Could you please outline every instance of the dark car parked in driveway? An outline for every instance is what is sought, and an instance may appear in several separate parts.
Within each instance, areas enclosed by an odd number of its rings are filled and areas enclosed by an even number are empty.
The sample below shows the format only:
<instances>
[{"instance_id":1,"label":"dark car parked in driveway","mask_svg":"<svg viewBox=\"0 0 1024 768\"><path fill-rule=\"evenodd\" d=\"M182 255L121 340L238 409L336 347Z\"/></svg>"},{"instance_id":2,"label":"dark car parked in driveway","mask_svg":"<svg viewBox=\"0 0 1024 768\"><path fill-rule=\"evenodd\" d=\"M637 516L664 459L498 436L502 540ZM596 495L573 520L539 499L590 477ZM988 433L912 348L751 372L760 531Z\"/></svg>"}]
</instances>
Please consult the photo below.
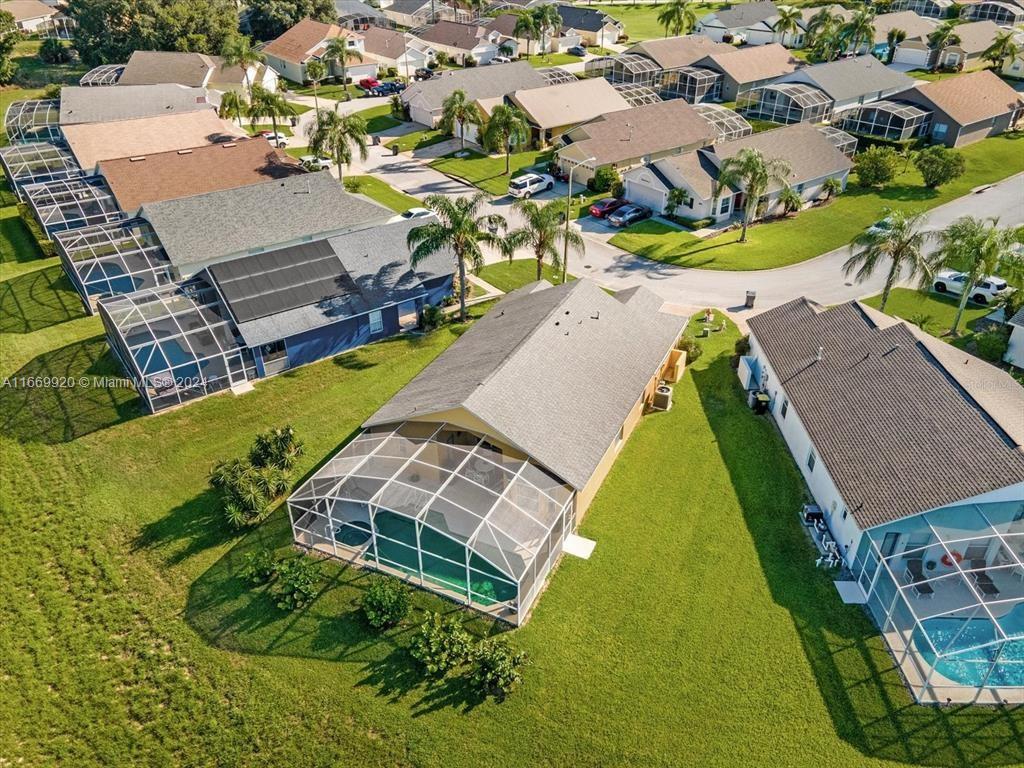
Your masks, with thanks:
<instances>
[{"instance_id":1,"label":"dark car parked in driveway","mask_svg":"<svg viewBox=\"0 0 1024 768\"><path fill-rule=\"evenodd\" d=\"M425 68L417 68L414 72L414 80L426 80L431 79L434 75L433 69Z\"/></svg>"},{"instance_id":2,"label":"dark car parked in driveway","mask_svg":"<svg viewBox=\"0 0 1024 768\"><path fill-rule=\"evenodd\" d=\"M633 204L628 204L619 208L608 216L609 223L617 227L625 227L633 224L648 218L652 215L652 211L646 207Z\"/></svg>"},{"instance_id":3,"label":"dark car parked in driveway","mask_svg":"<svg viewBox=\"0 0 1024 768\"><path fill-rule=\"evenodd\" d=\"M608 197L599 200L592 204L589 209L590 215L596 218L605 218L626 204L625 200L612 197Z\"/></svg>"},{"instance_id":4,"label":"dark car parked in driveway","mask_svg":"<svg viewBox=\"0 0 1024 768\"><path fill-rule=\"evenodd\" d=\"M587 55L587 51L585 47L581 46L574 46L567 49L565 52L571 55L580 57L584 57Z\"/></svg>"},{"instance_id":5,"label":"dark car parked in driveway","mask_svg":"<svg viewBox=\"0 0 1024 768\"><path fill-rule=\"evenodd\" d=\"M369 90L369 94L373 96L388 96L402 92L406 87L405 83L398 81L385 81Z\"/></svg>"}]
</instances>

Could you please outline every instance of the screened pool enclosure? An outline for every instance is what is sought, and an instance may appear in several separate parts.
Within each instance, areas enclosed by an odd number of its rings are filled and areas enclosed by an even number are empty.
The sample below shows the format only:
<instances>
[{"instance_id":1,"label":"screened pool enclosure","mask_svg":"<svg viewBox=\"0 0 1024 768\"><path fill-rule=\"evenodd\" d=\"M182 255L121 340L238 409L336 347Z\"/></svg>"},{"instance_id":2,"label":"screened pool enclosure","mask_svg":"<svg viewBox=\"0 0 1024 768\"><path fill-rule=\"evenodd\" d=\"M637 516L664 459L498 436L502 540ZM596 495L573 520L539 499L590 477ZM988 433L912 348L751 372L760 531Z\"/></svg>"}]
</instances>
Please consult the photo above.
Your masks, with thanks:
<instances>
[{"instance_id":1,"label":"screened pool enclosure","mask_svg":"<svg viewBox=\"0 0 1024 768\"><path fill-rule=\"evenodd\" d=\"M287 500L295 541L304 547L396 575L516 625L526 618L562 548L563 538L573 530L573 489L522 454L485 436L447 423L405 422L367 429L356 437Z\"/></svg>"},{"instance_id":2,"label":"screened pool enclosure","mask_svg":"<svg viewBox=\"0 0 1024 768\"><path fill-rule=\"evenodd\" d=\"M862 536L852 571L868 598L867 605L916 698L923 702L1024 703L1024 500L952 506L870 529Z\"/></svg>"}]
</instances>

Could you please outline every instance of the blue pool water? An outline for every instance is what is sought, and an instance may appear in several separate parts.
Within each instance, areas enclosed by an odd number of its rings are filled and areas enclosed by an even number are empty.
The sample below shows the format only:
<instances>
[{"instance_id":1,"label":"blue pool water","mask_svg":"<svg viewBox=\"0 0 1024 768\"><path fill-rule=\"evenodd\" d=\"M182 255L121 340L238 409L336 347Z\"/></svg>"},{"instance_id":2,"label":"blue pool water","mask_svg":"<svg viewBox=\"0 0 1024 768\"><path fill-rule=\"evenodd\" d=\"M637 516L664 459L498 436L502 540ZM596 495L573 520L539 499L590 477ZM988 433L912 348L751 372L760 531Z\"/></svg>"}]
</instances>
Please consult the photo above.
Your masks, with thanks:
<instances>
[{"instance_id":1,"label":"blue pool water","mask_svg":"<svg viewBox=\"0 0 1024 768\"><path fill-rule=\"evenodd\" d=\"M1000 619L1000 623L1007 636L1017 639L1005 643L999 664L989 673L989 669L999 651L999 646L975 647L994 641L997 635L991 620L980 618L969 619L942 618L926 619L914 633L914 643L922 658L940 674L949 679L965 685L1024 686L1024 602ZM943 649L943 653L956 655L943 657L936 662L936 655L928 644L925 633L935 647Z\"/></svg>"}]
</instances>

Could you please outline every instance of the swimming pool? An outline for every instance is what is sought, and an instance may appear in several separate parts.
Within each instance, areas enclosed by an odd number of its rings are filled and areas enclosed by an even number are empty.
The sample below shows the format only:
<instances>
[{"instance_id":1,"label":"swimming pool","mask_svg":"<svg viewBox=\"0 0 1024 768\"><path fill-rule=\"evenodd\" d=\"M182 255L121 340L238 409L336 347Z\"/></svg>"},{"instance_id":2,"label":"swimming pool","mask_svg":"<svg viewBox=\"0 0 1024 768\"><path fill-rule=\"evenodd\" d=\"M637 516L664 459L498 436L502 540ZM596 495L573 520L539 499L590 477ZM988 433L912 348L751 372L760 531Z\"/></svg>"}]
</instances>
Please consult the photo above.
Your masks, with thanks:
<instances>
[{"instance_id":1,"label":"swimming pool","mask_svg":"<svg viewBox=\"0 0 1024 768\"><path fill-rule=\"evenodd\" d=\"M997 638L996 629L991 620L984 618L963 619L951 618L936 618L924 620L914 633L914 643L922 659L944 677L961 684L976 686L985 685L1003 687L1024 686L1024 602L1016 606L999 620L1004 632L1012 639L1004 644L1001 656L997 645L984 646ZM936 654L928 642L929 638L934 646L942 649L946 655L936 661ZM1000 663L992 666L998 654Z\"/></svg>"}]
</instances>

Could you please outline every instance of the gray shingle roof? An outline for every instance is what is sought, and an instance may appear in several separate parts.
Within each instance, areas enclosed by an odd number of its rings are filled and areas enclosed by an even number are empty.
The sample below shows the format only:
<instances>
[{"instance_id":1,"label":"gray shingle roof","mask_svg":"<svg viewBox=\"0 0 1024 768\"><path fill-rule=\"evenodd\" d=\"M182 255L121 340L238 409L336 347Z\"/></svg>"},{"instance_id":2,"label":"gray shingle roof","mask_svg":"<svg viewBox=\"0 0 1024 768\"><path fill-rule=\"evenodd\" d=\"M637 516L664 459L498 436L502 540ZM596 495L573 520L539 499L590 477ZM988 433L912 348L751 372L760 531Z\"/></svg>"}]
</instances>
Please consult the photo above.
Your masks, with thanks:
<instances>
[{"instance_id":1,"label":"gray shingle roof","mask_svg":"<svg viewBox=\"0 0 1024 768\"><path fill-rule=\"evenodd\" d=\"M583 278L559 287L537 282L508 295L368 420L365 426L418 418L461 406L493 429L495 436L513 444L577 489L585 487L627 416L686 324L686 319L650 309L662 303L647 296L647 288L633 293L623 302L605 293L597 284Z\"/></svg>"},{"instance_id":2,"label":"gray shingle roof","mask_svg":"<svg viewBox=\"0 0 1024 768\"><path fill-rule=\"evenodd\" d=\"M570 28L583 31L598 32L608 23L617 24L617 20L603 11L599 9L563 4L558 4L557 9L563 21L563 29Z\"/></svg>"},{"instance_id":3,"label":"gray shingle roof","mask_svg":"<svg viewBox=\"0 0 1024 768\"><path fill-rule=\"evenodd\" d=\"M1022 306L1008 321L1010 324L1021 327L1024 327L1024 306Z\"/></svg>"},{"instance_id":4,"label":"gray shingle roof","mask_svg":"<svg viewBox=\"0 0 1024 768\"><path fill-rule=\"evenodd\" d=\"M935 340L926 340L907 326L852 302L825 310L805 299L798 299L749 319L749 327L778 377L778 383L784 390L859 527L869 528L1024 481L1024 390L1003 371ZM816 360L819 347L823 348L821 361Z\"/></svg>"},{"instance_id":5,"label":"gray shingle roof","mask_svg":"<svg viewBox=\"0 0 1024 768\"><path fill-rule=\"evenodd\" d=\"M864 55L853 58L824 63L802 68L793 74L781 78L776 82L808 82L818 87L835 101L840 102L879 92L894 93L912 88L915 81L903 73L890 69L872 55Z\"/></svg>"},{"instance_id":6,"label":"gray shingle roof","mask_svg":"<svg viewBox=\"0 0 1024 768\"><path fill-rule=\"evenodd\" d=\"M132 85L99 88L91 87L65 86L61 89L60 104L60 125L69 125L117 121L213 109L203 88L190 88L172 84Z\"/></svg>"},{"instance_id":7,"label":"gray shingle roof","mask_svg":"<svg viewBox=\"0 0 1024 768\"><path fill-rule=\"evenodd\" d=\"M752 2L733 6L710 14L717 19L718 25L728 29L743 29L778 14L778 10L775 4L771 2ZM702 23L706 23L704 19L700 19Z\"/></svg>"},{"instance_id":8,"label":"gray shingle roof","mask_svg":"<svg viewBox=\"0 0 1024 768\"><path fill-rule=\"evenodd\" d=\"M143 205L141 215L154 227L172 263L177 266L197 263L293 243L303 239L314 239L384 222L391 214L387 209L345 192L328 170L226 190Z\"/></svg>"},{"instance_id":9,"label":"gray shingle roof","mask_svg":"<svg viewBox=\"0 0 1024 768\"><path fill-rule=\"evenodd\" d=\"M446 71L428 80L411 84L402 94L403 102L430 111L440 109L444 99L457 89L462 89L470 100L499 97L517 90L547 86L547 80L533 67L525 61L517 61L512 63Z\"/></svg>"}]
</instances>

